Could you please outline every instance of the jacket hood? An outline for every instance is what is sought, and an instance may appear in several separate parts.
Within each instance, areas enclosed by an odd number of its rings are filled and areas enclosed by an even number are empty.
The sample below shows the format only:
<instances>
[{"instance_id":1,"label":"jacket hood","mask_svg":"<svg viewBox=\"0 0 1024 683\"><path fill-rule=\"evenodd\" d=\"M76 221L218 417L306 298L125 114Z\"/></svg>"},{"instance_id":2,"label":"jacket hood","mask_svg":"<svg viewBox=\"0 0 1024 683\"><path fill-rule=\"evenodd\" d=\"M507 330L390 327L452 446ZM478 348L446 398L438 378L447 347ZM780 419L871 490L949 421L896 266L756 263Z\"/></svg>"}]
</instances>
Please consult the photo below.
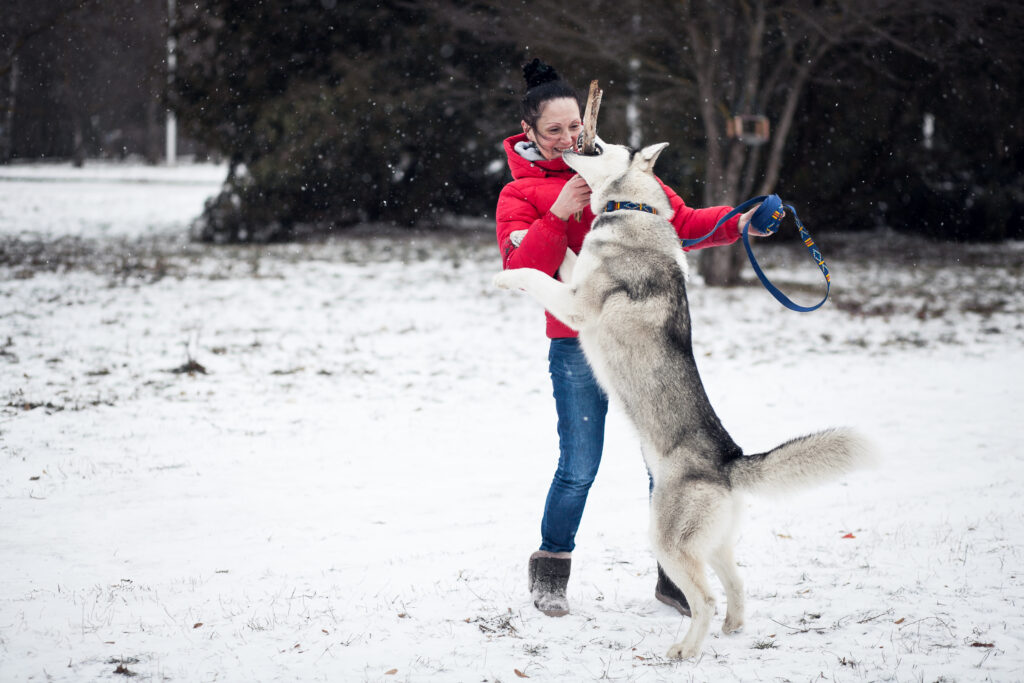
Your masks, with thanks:
<instances>
[{"instance_id":1,"label":"jacket hood","mask_svg":"<svg viewBox=\"0 0 1024 683\"><path fill-rule=\"evenodd\" d=\"M542 160L532 161L522 156L514 149L519 142L529 142L525 133L521 133L504 139L504 149L507 156L509 168L515 180L528 177L571 176L576 173L561 158L553 160Z\"/></svg>"}]
</instances>

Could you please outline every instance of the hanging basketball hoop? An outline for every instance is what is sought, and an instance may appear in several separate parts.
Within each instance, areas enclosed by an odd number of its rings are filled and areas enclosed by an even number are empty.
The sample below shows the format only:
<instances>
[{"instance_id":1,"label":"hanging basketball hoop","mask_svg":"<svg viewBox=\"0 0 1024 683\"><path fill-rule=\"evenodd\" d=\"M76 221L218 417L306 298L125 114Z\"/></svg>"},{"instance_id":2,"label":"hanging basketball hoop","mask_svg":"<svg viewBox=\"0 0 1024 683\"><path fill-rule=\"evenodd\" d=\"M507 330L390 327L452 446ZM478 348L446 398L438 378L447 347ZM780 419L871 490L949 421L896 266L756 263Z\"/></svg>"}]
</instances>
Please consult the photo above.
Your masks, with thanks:
<instances>
[{"instance_id":1,"label":"hanging basketball hoop","mask_svg":"<svg viewBox=\"0 0 1024 683\"><path fill-rule=\"evenodd\" d=\"M736 139L742 143L754 146L766 143L770 136L770 127L768 118L763 115L736 115L727 120L726 130L728 136Z\"/></svg>"}]
</instances>

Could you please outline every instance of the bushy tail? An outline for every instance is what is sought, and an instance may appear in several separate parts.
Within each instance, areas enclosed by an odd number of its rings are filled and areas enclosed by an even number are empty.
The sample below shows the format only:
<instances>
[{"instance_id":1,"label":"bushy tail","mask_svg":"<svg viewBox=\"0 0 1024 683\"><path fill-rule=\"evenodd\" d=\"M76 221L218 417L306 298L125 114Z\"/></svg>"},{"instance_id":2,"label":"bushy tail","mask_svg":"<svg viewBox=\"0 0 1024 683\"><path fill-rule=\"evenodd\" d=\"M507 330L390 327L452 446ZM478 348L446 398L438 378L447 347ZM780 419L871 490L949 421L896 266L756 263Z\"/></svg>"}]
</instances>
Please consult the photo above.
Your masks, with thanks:
<instances>
[{"instance_id":1,"label":"bushy tail","mask_svg":"<svg viewBox=\"0 0 1024 683\"><path fill-rule=\"evenodd\" d=\"M872 465L875 460L873 450L867 441L851 430L843 429L831 429L791 440L765 453L740 457L729 463L731 484L736 488L758 493L779 493L789 490L803 488L837 478L847 472Z\"/></svg>"}]
</instances>

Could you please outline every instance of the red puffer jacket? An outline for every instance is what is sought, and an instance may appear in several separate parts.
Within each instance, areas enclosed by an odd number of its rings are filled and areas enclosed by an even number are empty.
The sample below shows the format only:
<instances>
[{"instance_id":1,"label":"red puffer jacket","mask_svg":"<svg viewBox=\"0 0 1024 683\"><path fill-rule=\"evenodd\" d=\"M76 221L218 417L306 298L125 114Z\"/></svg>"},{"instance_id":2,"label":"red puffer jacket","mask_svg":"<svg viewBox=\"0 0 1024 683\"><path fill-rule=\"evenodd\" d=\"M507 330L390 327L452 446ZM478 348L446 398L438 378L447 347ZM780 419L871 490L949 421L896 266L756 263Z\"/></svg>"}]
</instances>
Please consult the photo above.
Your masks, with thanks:
<instances>
[{"instance_id":1,"label":"red puffer jacket","mask_svg":"<svg viewBox=\"0 0 1024 683\"><path fill-rule=\"evenodd\" d=\"M564 185L576 173L562 159L530 161L514 150L517 143L529 141L524 133L505 139L504 146L513 180L501 190L496 209L497 238L505 269L533 268L554 276L563 259L567 247L578 253L584 238L590 229L594 216L589 206L583 212L579 221L573 216L566 222L549 212ZM679 237L691 239L705 235L731 207L689 208L673 190L661 183L674 211L672 222ZM737 217L728 221L713 235L693 248L700 248L733 243L740 237ZM576 337L577 333L547 313L547 334L549 338ZM522 229L530 230L517 248L513 246L509 234Z\"/></svg>"}]
</instances>

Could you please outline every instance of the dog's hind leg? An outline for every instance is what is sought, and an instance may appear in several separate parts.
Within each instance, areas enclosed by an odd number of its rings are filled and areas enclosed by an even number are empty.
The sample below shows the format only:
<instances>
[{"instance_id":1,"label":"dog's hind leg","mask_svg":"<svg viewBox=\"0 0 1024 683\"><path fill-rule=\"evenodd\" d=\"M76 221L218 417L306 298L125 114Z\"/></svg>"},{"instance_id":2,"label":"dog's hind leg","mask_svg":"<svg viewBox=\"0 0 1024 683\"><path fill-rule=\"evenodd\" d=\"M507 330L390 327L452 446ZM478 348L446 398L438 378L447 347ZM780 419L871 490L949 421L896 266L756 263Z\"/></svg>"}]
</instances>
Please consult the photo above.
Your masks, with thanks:
<instances>
[{"instance_id":1,"label":"dog's hind leg","mask_svg":"<svg viewBox=\"0 0 1024 683\"><path fill-rule=\"evenodd\" d=\"M733 553L732 538L728 540L716 549L709 558L709 562L722 583L727 597L727 609L722 631L727 634L740 630L744 624L744 590L742 580L738 573Z\"/></svg>"},{"instance_id":2,"label":"dog's hind leg","mask_svg":"<svg viewBox=\"0 0 1024 683\"><path fill-rule=\"evenodd\" d=\"M556 280L541 271L529 268L506 270L496 275L493 281L496 286L503 289L521 288L540 303L554 316L573 329L579 330L584 320L577 300L571 287L567 284Z\"/></svg>"},{"instance_id":3,"label":"dog's hind leg","mask_svg":"<svg viewBox=\"0 0 1024 683\"><path fill-rule=\"evenodd\" d=\"M687 659L699 655L703 641L709 629L711 619L715 611L715 601L708 584L705 565L702 559L693 553L685 553L669 557L667 553L659 553L659 560L667 575L684 593L692 614L690 627L683 639L669 648L667 654L668 658Z\"/></svg>"}]
</instances>

